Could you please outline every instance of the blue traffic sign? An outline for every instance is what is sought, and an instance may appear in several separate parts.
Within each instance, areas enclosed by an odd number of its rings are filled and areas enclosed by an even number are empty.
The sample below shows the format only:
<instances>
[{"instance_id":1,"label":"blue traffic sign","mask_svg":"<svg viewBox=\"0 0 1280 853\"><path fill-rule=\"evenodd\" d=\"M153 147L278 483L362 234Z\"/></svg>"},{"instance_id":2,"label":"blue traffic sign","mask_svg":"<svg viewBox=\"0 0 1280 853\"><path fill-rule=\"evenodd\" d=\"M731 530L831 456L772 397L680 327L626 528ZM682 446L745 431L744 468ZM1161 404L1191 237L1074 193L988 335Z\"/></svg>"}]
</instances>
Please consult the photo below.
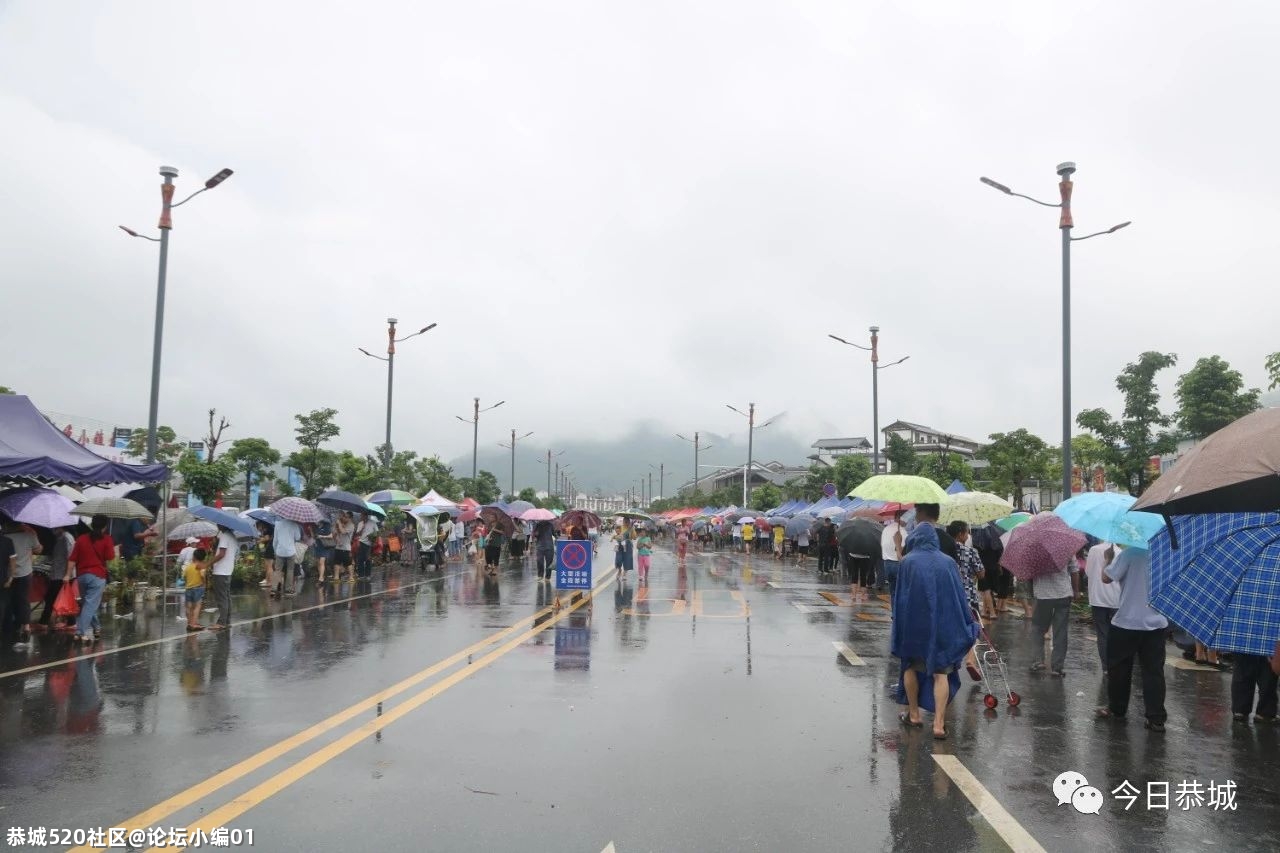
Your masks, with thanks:
<instances>
[{"instance_id":1,"label":"blue traffic sign","mask_svg":"<svg viewBox=\"0 0 1280 853\"><path fill-rule=\"evenodd\" d=\"M560 589L573 589L590 590L592 586L592 556L593 546L591 542L578 540L561 540L556 542L556 586Z\"/></svg>"}]
</instances>

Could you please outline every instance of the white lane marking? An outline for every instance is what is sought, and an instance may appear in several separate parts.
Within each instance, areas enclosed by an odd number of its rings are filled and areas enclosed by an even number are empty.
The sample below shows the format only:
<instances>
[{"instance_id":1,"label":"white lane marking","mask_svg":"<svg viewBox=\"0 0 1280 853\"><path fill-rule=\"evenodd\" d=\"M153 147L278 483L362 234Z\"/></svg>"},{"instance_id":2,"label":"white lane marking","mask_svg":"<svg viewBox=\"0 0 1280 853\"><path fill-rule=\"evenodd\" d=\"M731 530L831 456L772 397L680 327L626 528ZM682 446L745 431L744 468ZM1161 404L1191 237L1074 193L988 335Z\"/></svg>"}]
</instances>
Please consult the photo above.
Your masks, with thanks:
<instances>
[{"instance_id":1,"label":"white lane marking","mask_svg":"<svg viewBox=\"0 0 1280 853\"><path fill-rule=\"evenodd\" d=\"M1179 669L1193 671L1222 673L1225 670L1220 670L1214 667L1187 660L1181 657L1166 659L1166 664Z\"/></svg>"},{"instance_id":2,"label":"white lane marking","mask_svg":"<svg viewBox=\"0 0 1280 853\"><path fill-rule=\"evenodd\" d=\"M864 666L865 662L860 658L846 642L833 641L832 645L844 658L850 665L857 666Z\"/></svg>"},{"instance_id":3,"label":"white lane marking","mask_svg":"<svg viewBox=\"0 0 1280 853\"><path fill-rule=\"evenodd\" d=\"M802 613L807 614L823 613L830 614L834 611L831 606L814 606L802 604L794 601L792 605Z\"/></svg>"},{"instance_id":4,"label":"white lane marking","mask_svg":"<svg viewBox=\"0 0 1280 853\"><path fill-rule=\"evenodd\" d=\"M933 759L951 779L1014 853L1046 853L1045 849L1037 842L962 763L954 755L934 754Z\"/></svg>"},{"instance_id":5,"label":"white lane marking","mask_svg":"<svg viewBox=\"0 0 1280 853\"><path fill-rule=\"evenodd\" d=\"M616 853L616 849L613 842L609 842L605 848L600 853Z\"/></svg>"}]
</instances>

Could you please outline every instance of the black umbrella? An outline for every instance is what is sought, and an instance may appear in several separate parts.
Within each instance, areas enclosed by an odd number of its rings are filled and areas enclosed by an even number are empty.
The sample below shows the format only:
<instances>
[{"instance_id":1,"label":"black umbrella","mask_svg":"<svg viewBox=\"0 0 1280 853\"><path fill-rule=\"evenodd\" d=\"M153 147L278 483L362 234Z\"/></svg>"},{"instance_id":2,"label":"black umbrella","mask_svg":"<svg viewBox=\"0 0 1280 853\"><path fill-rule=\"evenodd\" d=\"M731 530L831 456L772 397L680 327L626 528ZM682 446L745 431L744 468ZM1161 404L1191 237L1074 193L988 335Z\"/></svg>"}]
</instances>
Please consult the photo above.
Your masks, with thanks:
<instances>
[{"instance_id":1,"label":"black umbrella","mask_svg":"<svg viewBox=\"0 0 1280 853\"><path fill-rule=\"evenodd\" d=\"M851 555L872 558L881 554L881 537L884 527L866 518L853 518L842 523L837 529L837 540L842 550Z\"/></svg>"},{"instance_id":2,"label":"black umbrella","mask_svg":"<svg viewBox=\"0 0 1280 853\"><path fill-rule=\"evenodd\" d=\"M365 501L360 497L352 493L340 490L331 490L320 495L315 502L326 506L360 515L369 515L371 511Z\"/></svg>"},{"instance_id":3,"label":"black umbrella","mask_svg":"<svg viewBox=\"0 0 1280 853\"><path fill-rule=\"evenodd\" d=\"M162 497L158 491L154 488L149 486L145 486L126 493L123 497L135 501L151 511L153 515L157 514L164 502Z\"/></svg>"}]
</instances>

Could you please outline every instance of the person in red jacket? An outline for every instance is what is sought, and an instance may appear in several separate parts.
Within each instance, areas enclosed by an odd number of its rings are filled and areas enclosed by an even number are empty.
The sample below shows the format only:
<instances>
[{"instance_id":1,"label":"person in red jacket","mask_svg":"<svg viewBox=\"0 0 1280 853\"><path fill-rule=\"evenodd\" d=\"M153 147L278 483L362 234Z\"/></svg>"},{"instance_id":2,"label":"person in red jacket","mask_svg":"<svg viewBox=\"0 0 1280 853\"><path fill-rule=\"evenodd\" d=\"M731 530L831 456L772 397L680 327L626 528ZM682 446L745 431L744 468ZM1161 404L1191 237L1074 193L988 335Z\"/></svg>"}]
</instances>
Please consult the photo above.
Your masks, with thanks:
<instances>
[{"instance_id":1,"label":"person in red jacket","mask_svg":"<svg viewBox=\"0 0 1280 853\"><path fill-rule=\"evenodd\" d=\"M107 582L107 565L115 555L115 545L108 532L109 520L106 516L98 515L92 518L90 532L77 538L69 558L69 574L77 578L82 600L74 642L93 642L101 637L101 626L97 614Z\"/></svg>"}]
</instances>

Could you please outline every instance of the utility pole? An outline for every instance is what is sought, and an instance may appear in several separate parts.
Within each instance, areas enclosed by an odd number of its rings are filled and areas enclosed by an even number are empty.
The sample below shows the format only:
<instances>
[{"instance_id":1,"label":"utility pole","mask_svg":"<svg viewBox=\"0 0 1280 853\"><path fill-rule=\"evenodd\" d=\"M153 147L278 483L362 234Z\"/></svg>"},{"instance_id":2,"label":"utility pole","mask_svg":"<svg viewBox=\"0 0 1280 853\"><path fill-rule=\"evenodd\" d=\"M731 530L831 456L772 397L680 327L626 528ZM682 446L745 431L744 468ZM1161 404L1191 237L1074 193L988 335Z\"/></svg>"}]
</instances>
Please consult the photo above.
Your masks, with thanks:
<instances>
[{"instance_id":1,"label":"utility pole","mask_svg":"<svg viewBox=\"0 0 1280 853\"><path fill-rule=\"evenodd\" d=\"M694 461L693 478L691 488L692 492L698 492L699 470L700 433L696 431L692 440L681 434L676 434L676 437L692 443L694 447ZM705 449L711 449L712 445L707 445Z\"/></svg>"}]
</instances>

